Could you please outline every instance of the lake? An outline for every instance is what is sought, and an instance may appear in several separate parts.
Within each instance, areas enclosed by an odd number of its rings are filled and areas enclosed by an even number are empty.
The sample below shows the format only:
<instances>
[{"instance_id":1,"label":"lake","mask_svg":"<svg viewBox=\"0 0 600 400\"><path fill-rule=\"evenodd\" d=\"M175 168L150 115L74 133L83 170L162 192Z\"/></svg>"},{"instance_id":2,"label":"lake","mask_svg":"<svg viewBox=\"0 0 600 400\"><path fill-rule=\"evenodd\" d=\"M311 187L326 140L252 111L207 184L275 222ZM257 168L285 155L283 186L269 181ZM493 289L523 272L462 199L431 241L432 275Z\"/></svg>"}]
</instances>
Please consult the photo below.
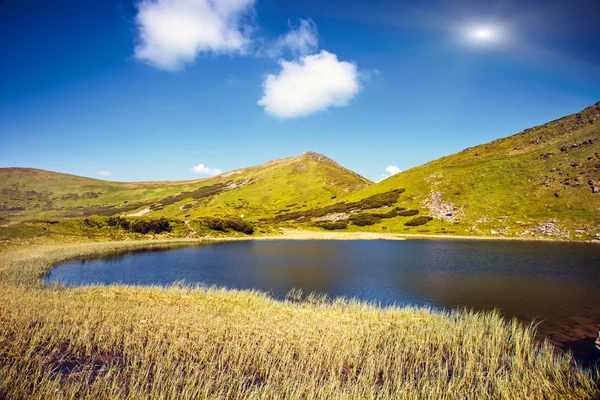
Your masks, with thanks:
<instances>
[{"instance_id":1,"label":"lake","mask_svg":"<svg viewBox=\"0 0 600 400\"><path fill-rule=\"evenodd\" d=\"M76 261L53 268L46 282L58 281L67 285L112 284L145 285L167 285L182 281L188 284L216 285L239 289L257 289L268 292L276 298L283 298L291 288L302 288L305 293L316 292L325 293L332 297L353 297L386 305L397 304L423 305L449 309L465 307L481 310L499 309L505 316L538 322L540 333L549 336L560 348L572 350L578 359L588 361L598 357L594 341L600 327L600 244L503 241L423 240L389 241L380 240L362 241L284 241L247 241L216 243L166 250L147 250L113 254L104 258Z\"/></svg>"}]
</instances>

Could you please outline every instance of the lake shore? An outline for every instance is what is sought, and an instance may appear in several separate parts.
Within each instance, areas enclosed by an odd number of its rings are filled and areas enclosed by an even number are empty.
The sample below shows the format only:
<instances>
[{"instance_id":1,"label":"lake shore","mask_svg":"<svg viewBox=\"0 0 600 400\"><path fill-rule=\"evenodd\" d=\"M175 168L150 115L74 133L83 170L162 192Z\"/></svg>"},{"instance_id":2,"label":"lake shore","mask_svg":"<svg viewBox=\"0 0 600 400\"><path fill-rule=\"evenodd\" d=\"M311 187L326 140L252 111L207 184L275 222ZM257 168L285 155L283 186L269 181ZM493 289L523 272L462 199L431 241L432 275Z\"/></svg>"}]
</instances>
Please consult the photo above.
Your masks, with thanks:
<instances>
[{"instance_id":1,"label":"lake shore","mask_svg":"<svg viewBox=\"0 0 600 400\"><path fill-rule=\"evenodd\" d=\"M238 237L206 238L200 238L201 242L203 240L211 241L216 240L232 241L239 240L480 240L511 241L556 242L589 243L600 244L600 240L583 241L571 240L566 240L551 238L515 237L499 236L479 236L431 234L427 235L421 234L386 233L370 232L330 232L312 231L289 229L280 229L280 235L273 235Z\"/></svg>"}]
</instances>

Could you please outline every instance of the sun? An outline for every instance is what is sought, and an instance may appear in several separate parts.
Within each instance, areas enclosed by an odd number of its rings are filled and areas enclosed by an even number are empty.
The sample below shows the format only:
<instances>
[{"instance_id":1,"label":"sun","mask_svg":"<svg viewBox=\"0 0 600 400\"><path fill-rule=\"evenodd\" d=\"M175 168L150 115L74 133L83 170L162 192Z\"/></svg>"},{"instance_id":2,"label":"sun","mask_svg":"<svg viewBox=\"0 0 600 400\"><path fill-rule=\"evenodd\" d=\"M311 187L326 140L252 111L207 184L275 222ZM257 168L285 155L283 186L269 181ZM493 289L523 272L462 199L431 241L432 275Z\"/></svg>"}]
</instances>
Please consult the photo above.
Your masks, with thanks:
<instances>
[{"instance_id":1,"label":"sun","mask_svg":"<svg viewBox=\"0 0 600 400\"><path fill-rule=\"evenodd\" d=\"M486 28L480 28L473 30L472 33L471 33L474 39L484 41L489 40L493 38L495 33L492 29Z\"/></svg>"},{"instance_id":2,"label":"sun","mask_svg":"<svg viewBox=\"0 0 600 400\"><path fill-rule=\"evenodd\" d=\"M464 32L466 37L470 42L483 45L484 44L490 44L502 42L503 36L502 30L498 27L493 25L473 25L466 27Z\"/></svg>"}]
</instances>

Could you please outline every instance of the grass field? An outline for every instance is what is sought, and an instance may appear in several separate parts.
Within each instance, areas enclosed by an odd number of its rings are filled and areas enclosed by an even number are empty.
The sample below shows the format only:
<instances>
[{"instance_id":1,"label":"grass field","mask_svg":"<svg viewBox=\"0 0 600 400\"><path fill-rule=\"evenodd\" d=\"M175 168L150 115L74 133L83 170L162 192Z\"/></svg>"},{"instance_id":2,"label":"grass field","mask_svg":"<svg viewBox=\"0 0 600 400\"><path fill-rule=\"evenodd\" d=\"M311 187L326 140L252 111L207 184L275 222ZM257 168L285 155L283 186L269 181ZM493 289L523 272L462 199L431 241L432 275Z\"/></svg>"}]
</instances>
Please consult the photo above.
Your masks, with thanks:
<instances>
[{"instance_id":1,"label":"grass field","mask_svg":"<svg viewBox=\"0 0 600 400\"><path fill-rule=\"evenodd\" d=\"M600 395L593 372L580 369L568 356L556 354L549 343L535 343L533 330L514 321L506 322L496 313L442 312L413 308L385 308L349 300L326 301L318 295L301 299L297 294L285 302L275 301L263 293L206 288L170 287L45 287L41 279L53 265L72 258L153 245L186 245L194 242L189 240L174 240L169 242L124 242L2 247L0 254L0 397L12 399L77 399L284 398L391 398L473 398L537 398L542 399L593 398Z\"/></svg>"}]
</instances>

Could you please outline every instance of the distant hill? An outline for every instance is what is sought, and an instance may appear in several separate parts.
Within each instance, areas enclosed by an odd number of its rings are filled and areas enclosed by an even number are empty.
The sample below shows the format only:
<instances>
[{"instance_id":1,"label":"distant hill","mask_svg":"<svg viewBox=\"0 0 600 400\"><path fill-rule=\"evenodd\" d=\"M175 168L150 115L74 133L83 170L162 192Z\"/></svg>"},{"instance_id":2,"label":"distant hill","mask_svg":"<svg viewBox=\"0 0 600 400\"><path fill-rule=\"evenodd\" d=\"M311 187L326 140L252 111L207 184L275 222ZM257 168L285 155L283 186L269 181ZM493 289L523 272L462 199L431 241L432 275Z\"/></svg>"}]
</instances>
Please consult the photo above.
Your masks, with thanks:
<instances>
[{"instance_id":1,"label":"distant hill","mask_svg":"<svg viewBox=\"0 0 600 400\"><path fill-rule=\"evenodd\" d=\"M578 113L526 130L514 135L477 146L395 175L375 185L349 195L349 201L398 188L405 188L407 195L405 204L435 218L428 226L430 232L441 233L445 230L465 234L488 235L505 235L525 237L537 236L561 238L591 238L600 232L600 102ZM387 224L391 229L402 230L401 224L389 220Z\"/></svg>"},{"instance_id":2,"label":"distant hill","mask_svg":"<svg viewBox=\"0 0 600 400\"><path fill-rule=\"evenodd\" d=\"M264 217L282 209L305 208L331 202L336 196L364 188L372 184L369 180L343 167L332 160L318 153L308 152L297 157L277 160L261 165L237 170L204 179L191 181L123 183L105 181L34 169L20 168L0 168L0 217L11 219L50 217L82 217L94 215L130 215L165 216L176 218L193 218L203 216L243 216L251 220Z\"/></svg>"}]
</instances>

